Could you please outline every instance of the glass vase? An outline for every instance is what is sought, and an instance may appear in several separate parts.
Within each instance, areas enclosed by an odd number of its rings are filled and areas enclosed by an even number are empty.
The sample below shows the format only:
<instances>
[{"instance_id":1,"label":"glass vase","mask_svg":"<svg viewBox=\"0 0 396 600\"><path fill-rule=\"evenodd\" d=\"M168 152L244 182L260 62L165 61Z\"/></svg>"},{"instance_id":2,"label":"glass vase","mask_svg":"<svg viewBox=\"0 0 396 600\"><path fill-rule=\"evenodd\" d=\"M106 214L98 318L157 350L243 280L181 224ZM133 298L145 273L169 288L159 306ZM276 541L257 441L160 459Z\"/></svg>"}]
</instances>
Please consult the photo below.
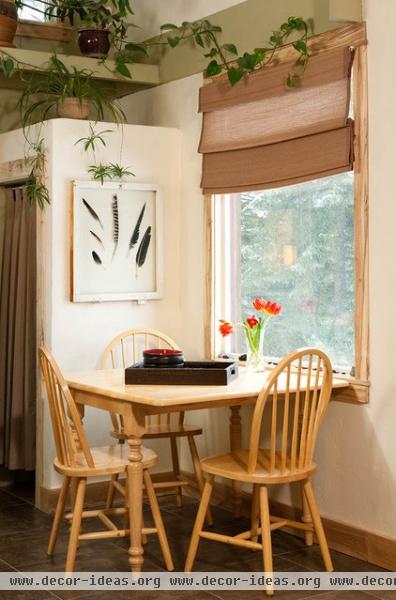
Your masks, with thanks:
<instances>
[{"instance_id":1,"label":"glass vase","mask_svg":"<svg viewBox=\"0 0 396 600\"><path fill-rule=\"evenodd\" d=\"M263 352L264 340L265 329L263 326L256 336L247 336L248 348L249 348L247 364L246 367L248 371L253 372L261 372L265 371L266 367L266 360Z\"/></svg>"}]
</instances>

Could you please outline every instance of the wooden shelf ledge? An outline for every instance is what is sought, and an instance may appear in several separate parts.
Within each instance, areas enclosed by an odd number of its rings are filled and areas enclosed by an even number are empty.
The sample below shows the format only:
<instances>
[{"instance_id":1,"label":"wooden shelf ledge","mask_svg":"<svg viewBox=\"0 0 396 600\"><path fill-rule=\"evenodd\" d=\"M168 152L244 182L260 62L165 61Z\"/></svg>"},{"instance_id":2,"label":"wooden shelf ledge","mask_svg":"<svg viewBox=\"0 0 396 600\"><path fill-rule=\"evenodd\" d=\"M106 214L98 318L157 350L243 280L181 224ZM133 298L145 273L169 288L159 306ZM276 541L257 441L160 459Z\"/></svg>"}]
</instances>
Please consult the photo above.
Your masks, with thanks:
<instances>
[{"instance_id":1,"label":"wooden shelf ledge","mask_svg":"<svg viewBox=\"0 0 396 600\"><path fill-rule=\"evenodd\" d=\"M114 73L115 62L109 59L104 62L83 56L58 54L59 59L68 67L74 66L78 69L85 69L93 73L95 78L107 84L112 96L117 97L121 97L145 89L158 85L160 81L159 69L158 65L146 64L134 64L129 66L132 76L131 80ZM0 52L2 50L17 60L27 64L26 71L32 71L35 69L45 71L49 60L51 56L51 52L35 51L26 49L14 48L0 48ZM0 75L0 87L11 89L20 89L22 85L18 77L8 78Z\"/></svg>"}]
</instances>

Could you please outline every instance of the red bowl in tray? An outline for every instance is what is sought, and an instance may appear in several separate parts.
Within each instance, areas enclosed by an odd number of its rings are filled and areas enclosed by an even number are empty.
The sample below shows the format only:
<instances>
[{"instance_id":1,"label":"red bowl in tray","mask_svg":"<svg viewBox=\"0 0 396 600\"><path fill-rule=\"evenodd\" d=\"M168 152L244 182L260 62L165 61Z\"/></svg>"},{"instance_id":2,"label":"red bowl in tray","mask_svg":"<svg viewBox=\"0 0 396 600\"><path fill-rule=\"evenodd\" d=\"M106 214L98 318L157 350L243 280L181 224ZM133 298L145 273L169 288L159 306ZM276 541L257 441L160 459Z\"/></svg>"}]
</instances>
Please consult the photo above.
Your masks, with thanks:
<instances>
[{"instance_id":1,"label":"red bowl in tray","mask_svg":"<svg viewBox=\"0 0 396 600\"><path fill-rule=\"evenodd\" d=\"M143 365L147 367L176 367L184 365L184 356L182 350L166 349L151 349L143 351Z\"/></svg>"}]
</instances>

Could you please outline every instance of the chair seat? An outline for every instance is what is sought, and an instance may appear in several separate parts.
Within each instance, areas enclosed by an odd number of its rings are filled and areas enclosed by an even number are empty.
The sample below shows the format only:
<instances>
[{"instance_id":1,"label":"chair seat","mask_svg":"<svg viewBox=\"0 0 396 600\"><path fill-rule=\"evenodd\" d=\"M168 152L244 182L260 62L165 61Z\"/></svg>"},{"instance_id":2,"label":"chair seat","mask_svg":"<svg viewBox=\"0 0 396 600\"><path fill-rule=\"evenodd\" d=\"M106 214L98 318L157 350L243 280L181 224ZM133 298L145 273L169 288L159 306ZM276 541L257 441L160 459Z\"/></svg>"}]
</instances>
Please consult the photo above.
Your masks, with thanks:
<instances>
[{"instance_id":1,"label":"chair seat","mask_svg":"<svg viewBox=\"0 0 396 600\"><path fill-rule=\"evenodd\" d=\"M286 483L292 481L298 481L306 478L312 474L316 469L316 465L312 464L309 469L290 469L290 464L286 464L285 470L282 473L280 469L281 466L279 453L276 456L275 465L275 469L273 473L269 473L270 461L270 450L266 449L259 449L258 454L257 466L254 473L248 473L247 469L249 450L240 450L234 453L227 453L206 458L200 461L202 468L205 472L230 479L251 483Z\"/></svg>"},{"instance_id":2,"label":"chair seat","mask_svg":"<svg viewBox=\"0 0 396 600\"><path fill-rule=\"evenodd\" d=\"M84 455L80 452L76 457L75 465L71 466L65 466L59 463L57 458L54 462L54 468L63 475L74 477L88 477L115 474L125 472L128 464L129 445L116 444L102 447L91 448L91 452L95 466L94 468L88 467ZM141 446L143 458L143 468L149 468L156 464L158 457L155 451Z\"/></svg>"},{"instance_id":3,"label":"chair seat","mask_svg":"<svg viewBox=\"0 0 396 600\"><path fill-rule=\"evenodd\" d=\"M198 435L202 434L202 428L195 426L184 424L181 425L177 423L163 423L159 424L152 424L148 426L145 435L144 433L144 438L152 439L156 438L177 437L183 437L191 435ZM112 430L111 435L117 439L122 440L127 440L127 435Z\"/></svg>"}]
</instances>

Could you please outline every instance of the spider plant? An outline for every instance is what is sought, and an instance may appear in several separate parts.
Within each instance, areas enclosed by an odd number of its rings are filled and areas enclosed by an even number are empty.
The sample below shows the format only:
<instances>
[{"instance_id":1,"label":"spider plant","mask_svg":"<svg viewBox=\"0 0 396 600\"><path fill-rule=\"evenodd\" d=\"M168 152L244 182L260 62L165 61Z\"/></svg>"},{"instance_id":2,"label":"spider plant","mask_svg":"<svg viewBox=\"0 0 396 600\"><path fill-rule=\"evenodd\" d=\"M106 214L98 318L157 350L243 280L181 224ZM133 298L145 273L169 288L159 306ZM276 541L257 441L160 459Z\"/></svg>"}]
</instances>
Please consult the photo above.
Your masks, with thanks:
<instances>
[{"instance_id":1,"label":"spider plant","mask_svg":"<svg viewBox=\"0 0 396 600\"><path fill-rule=\"evenodd\" d=\"M24 88L18 103L21 114L24 129L36 121L44 121L57 106L66 102L68 98L75 98L80 105L88 101L96 120L104 120L106 109L117 123L125 119L124 113L117 103L106 96L93 77L93 73L85 69L80 70L73 66L69 68L54 54L50 57L48 67L44 74L33 72L27 76L22 72Z\"/></svg>"},{"instance_id":2,"label":"spider plant","mask_svg":"<svg viewBox=\"0 0 396 600\"><path fill-rule=\"evenodd\" d=\"M105 134L113 133L113 130L106 129L99 132L96 132L92 124L89 124L89 134L85 137L78 139L75 143L75 145L82 143L84 148L84 151L87 152L90 150L95 155L97 148L97 146L100 142L105 148L106 142L104 138Z\"/></svg>"},{"instance_id":3,"label":"spider plant","mask_svg":"<svg viewBox=\"0 0 396 600\"><path fill-rule=\"evenodd\" d=\"M91 165L88 169L88 171L92 176L94 180L99 181L103 184L105 180L121 180L127 177L135 177L135 174L129 170L131 167L124 167L117 163L103 164L101 163L97 165Z\"/></svg>"}]
</instances>

